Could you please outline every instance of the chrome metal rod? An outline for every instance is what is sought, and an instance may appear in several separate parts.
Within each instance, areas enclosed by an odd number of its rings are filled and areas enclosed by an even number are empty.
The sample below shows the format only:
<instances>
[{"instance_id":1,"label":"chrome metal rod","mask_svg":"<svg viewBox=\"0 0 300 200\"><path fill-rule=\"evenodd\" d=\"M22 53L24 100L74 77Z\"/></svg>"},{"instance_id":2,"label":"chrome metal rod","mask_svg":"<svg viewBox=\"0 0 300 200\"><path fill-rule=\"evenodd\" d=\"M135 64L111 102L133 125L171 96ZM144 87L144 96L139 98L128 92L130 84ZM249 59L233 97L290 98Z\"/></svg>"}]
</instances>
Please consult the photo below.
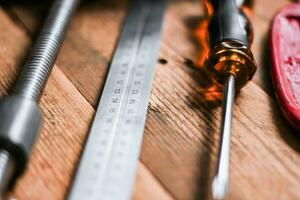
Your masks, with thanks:
<instances>
[{"instance_id":1,"label":"chrome metal rod","mask_svg":"<svg viewBox=\"0 0 300 200\"><path fill-rule=\"evenodd\" d=\"M51 9L48 17L33 48L21 74L14 91L14 94L38 101L47 80L49 76L57 56L71 18L80 0L57 0L54 4Z\"/></svg>"},{"instance_id":2,"label":"chrome metal rod","mask_svg":"<svg viewBox=\"0 0 300 200\"><path fill-rule=\"evenodd\" d=\"M37 105L39 99L52 69L71 18L80 0L56 0L42 29L25 65L12 95L1 100L0 105L0 192L0 199L2 199L6 191L11 188L18 177L22 174L26 167L26 164L34 142L37 136L41 122L41 113Z\"/></svg>"},{"instance_id":3,"label":"chrome metal rod","mask_svg":"<svg viewBox=\"0 0 300 200\"><path fill-rule=\"evenodd\" d=\"M226 84L224 92L223 109L222 119L221 134L219 157L217 169L217 172L214 178L212 185L212 194L214 199L220 200L225 198L228 192L229 182L229 174L230 154L230 150L231 130L232 112L234 99L235 89L235 77L232 75L230 75Z\"/></svg>"}]
</instances>

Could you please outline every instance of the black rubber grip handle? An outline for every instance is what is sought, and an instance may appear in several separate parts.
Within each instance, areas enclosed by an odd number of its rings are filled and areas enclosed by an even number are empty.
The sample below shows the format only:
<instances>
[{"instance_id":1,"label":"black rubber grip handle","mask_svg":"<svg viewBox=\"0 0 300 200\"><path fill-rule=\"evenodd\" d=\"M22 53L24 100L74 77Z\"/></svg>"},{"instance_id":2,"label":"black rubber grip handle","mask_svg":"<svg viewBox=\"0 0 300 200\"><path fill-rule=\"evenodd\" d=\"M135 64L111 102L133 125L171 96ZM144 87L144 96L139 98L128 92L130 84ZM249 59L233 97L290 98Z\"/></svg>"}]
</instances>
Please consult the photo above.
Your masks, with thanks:
<instances>
[{"instance_id":1,"label":"black rubber grip handle","mask_svg":"<svg viewBox=\"0 0 300 200\"><path fill-rule=\"evenodd\" d=\"M249 47L249 37L247 31L247 26L249 26L249 22L247 17L242 13L240 9L237 5L235 0L209 0L213 8L213 15L210 21L209 28L208 27L209 35L209 40L212 47L221 42L225 40L236 40L240 42Z\"/></svg>"}]
</instances>

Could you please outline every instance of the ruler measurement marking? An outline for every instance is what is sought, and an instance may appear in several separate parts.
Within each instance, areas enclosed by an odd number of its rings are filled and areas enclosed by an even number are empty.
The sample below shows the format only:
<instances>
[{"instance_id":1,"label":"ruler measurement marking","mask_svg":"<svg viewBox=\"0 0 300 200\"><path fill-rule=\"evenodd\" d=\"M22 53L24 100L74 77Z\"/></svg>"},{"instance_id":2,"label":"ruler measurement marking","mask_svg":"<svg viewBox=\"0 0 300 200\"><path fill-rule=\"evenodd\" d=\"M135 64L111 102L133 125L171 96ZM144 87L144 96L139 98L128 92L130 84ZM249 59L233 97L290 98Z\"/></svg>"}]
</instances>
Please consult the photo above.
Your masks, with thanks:
<instances>
[{"instance_id":1,"label":"ruler measurement marking","mask_svg":"<svg viewBox=\"0 0 300 200\"><path fill-rule=\"evenodd\" d=\"M124 199L130 199L134 177L131 176L135 171L139 154L147 108L147 101L150 95L150 90L154 72L154 67L156 62L155 58L159 43L161 23L164 7L164 3L161 2L157 4L152 1L142 1L136 0L136 4L129 13L123 28L105 85L95 118L81 160L69 198L73 200L82 199L88 197L91 199L111 199L115 200Z\"/></svg>"},{"instance_id":2,"label":"ruler measurement marking","mask_svg":"<svg viewBox=\"0 0 300 200\"><path fill-rule=\"evenodd\" d=\"M112 163L111 167L113 168L118 167L118 171L114 170L110 170L108 174L107 175L108 178L105 180L110 180L112 181L106 184L111 184L114 186L108 186L107 188L111 189L118 188L118 186L114 184L118 183L121 184L124 180L117 181L113 181L119 178L118 174L122 174L122 170L124 170L124 167L120 166L119 163L127 163L125 162L120 162L120 160L118 156L114 156L119 152L121 152L119 148L122 147L121 150L128 153L130 151L124 151L124 145L120 146L120 142L128 143L126 139L126 138L131 137L127 134L133 134L129 132L133 128L127 123L126 122L126 118L130 120L131 119L136 117L134 114L136 113L134 105L138 100L138 96L137 98L132 97L131 93L133 86L134 88L133 81L138 73L137 70L137 63L133 63L132 70L131 68L129 79L128 86L126 94L127 99L126 100L127 103L123 104L122 112L124 110L126 114L126 111L129 107L134 112L129 115L124 114L124 120L119 120L118 128L123 129L123 130L116 134L120 135L114 141L114 148L112 154L111 152L110 162L108 163ZM139 38L139 43L135 56L134 60L139 60L140 55L139 53L141 49L141 44L142 46L141 40L142 38ZM108 192L104 193L105 194L114 195L122 195L109 190ZM146 24L145 24L141 33L141 37L144 33L146 26ZM145 10L145 15L148 16L149 10ZM127 148L129 148L131 144L126 144Z\"/></svg>"},{"instance_id":3,"label":"ruler measurement marking","mask_svg":"<svg viewBox=\"0 0 300 200\"><path fill-rule=\"evenodd\" d=\"M126 97L127 86L130 78L130 72L131 74L132 68L133 63L134 65L135 54L137 53L132 53L132 51L134 52L138 51L138 46L139 44L134 45L132 44L128 44L131 46L127 47L127 43L123 44L125 49L125 56L122 58L121 56L121 61L123 61L121 65L125 63L125 65L129 68L126 70L122 70L124 69L119 68L120 65L112 63L111 68L115 67L120 70L120 72L117 76L122 76L123 83L122 88L123 92L121 92L116 98L113 93L111 96L113 97L112 102L116 104L117 104L117 112L114 117L115 117L115 120L113 126L112 124L113 129L110 134L110 138L107 140L111 143L108 144L109 146L106 150L105 158L103 165L106 169L102 169L101 180L98 181L101 187L97 189L103 190L103 188L101 188L104 184L103 185L103 180L105 180L107 168L108 167L109 167L108 163L110 163L110 158L113 150L113 146L114 146L116 141L116 137L118 133L116 129L122 118L122 108L124 105L124 100ZM137 26L138 28L134 31L135 33L135 38L138 38L139 38L138 29L140 29L140 23L138 23ZM137 39L135 42L136 44L140 41ZM104 195L107 191L101 191ZM127 34L131 33L132 30L129 30ZM127 61L128 56L130 59ZM126 35L126 30L124 30L124 31ZM143 19L143 16L140 18ZM107 183L105 184L109 184L111 183ZM128 76L125 75L129 74ZM116 54L118 53L117 51Z\"/></svg>"}]
</instances>

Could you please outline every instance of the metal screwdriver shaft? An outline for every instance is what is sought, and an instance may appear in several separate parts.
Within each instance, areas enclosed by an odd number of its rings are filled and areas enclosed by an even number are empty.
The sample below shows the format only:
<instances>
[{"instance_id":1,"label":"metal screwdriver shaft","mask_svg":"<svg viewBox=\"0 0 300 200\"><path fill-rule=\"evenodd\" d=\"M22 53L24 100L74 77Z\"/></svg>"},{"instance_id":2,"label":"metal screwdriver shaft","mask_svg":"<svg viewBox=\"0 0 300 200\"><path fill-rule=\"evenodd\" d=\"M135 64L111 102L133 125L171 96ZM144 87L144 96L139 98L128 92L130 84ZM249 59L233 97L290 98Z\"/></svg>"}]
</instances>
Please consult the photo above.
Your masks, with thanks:
<instances>
[{"instance_id":1,"label":"metal screwdriver shaft","mask_svg":"<svg viewBox=\"0 0 300 200\"><path fill-rule=\"evenodd\" d=\"M235 90L235 79L233 75L229 75L228 81L225 87L224 92L223 113L222 117L221 138L219 154L219 161L216 174L213 181L212 188L212 192L214 199L224 199L228 191L229 174L230 152L231 127L232 112Z\"/></svg>"},{"instance_id":2,"label":"metal screwdriver shaft","mask_svg":"<svg viewBox=\"0 0 300 200\"><path fill-rule=\"evenodd\" d=\"M80 0L57 0L53 5L38 38L33 47L29 57L25 65L14 90L11 96L2 100L0 104L0 194L2 197L6 190L13 185L16 179L21 175L25 168L28 157L40 126L41 118L41 114L37 104L52 69L71 18Z\"/></svg>"}]
</instances>

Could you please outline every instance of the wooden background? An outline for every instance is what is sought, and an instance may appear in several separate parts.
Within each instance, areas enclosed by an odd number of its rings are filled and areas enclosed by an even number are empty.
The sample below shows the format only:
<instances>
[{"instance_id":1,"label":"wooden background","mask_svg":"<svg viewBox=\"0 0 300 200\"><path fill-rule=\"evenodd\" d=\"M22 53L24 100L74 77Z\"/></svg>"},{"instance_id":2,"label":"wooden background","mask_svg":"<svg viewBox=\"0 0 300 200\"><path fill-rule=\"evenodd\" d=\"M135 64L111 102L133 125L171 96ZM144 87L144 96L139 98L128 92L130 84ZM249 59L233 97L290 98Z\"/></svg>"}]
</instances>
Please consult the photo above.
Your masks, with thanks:
<instances>
[{"instance_id":1,"label":"wooden background","mask_svg":"<svg viewBox=\"0 0 300 200\"><path fill-rule=\"evenodd\" d=\"M170 200L175 199L184 200L211 199L210 190L211 180L215 169L219 139L220 106L202 100L203 85L208 80L201 72L195 68L201 47L198 43L196 35L198 26L203 14L199 1L171 1L165 19L162 46L159 59L167 61L158 63L149 106L141 157L138 166L136 185L133 200ZM48 200L65 199L81 149L95 111L106 72L110 62L127 6L127 2L98 0L83 3L73 20L59 56L41 100L40 105L44 115L43 128L31 156L27 171L18 183L11 195L14 199L27 200ZM272 90L268 61L267 34L272 16L283 6L291 2L285 0L256 0L251 18L255 33L254 43L252 49L259 68L253 80L239 93L234 105L230 188L229 199L238 200L293 200L300 199L300 139L298 134L290 128L282 116ZM6 95L11 88L42 23L49 4L44 1L7 1L3 0L0 9L0 88L1 96Z\"/></svg>"}]
</instances>

